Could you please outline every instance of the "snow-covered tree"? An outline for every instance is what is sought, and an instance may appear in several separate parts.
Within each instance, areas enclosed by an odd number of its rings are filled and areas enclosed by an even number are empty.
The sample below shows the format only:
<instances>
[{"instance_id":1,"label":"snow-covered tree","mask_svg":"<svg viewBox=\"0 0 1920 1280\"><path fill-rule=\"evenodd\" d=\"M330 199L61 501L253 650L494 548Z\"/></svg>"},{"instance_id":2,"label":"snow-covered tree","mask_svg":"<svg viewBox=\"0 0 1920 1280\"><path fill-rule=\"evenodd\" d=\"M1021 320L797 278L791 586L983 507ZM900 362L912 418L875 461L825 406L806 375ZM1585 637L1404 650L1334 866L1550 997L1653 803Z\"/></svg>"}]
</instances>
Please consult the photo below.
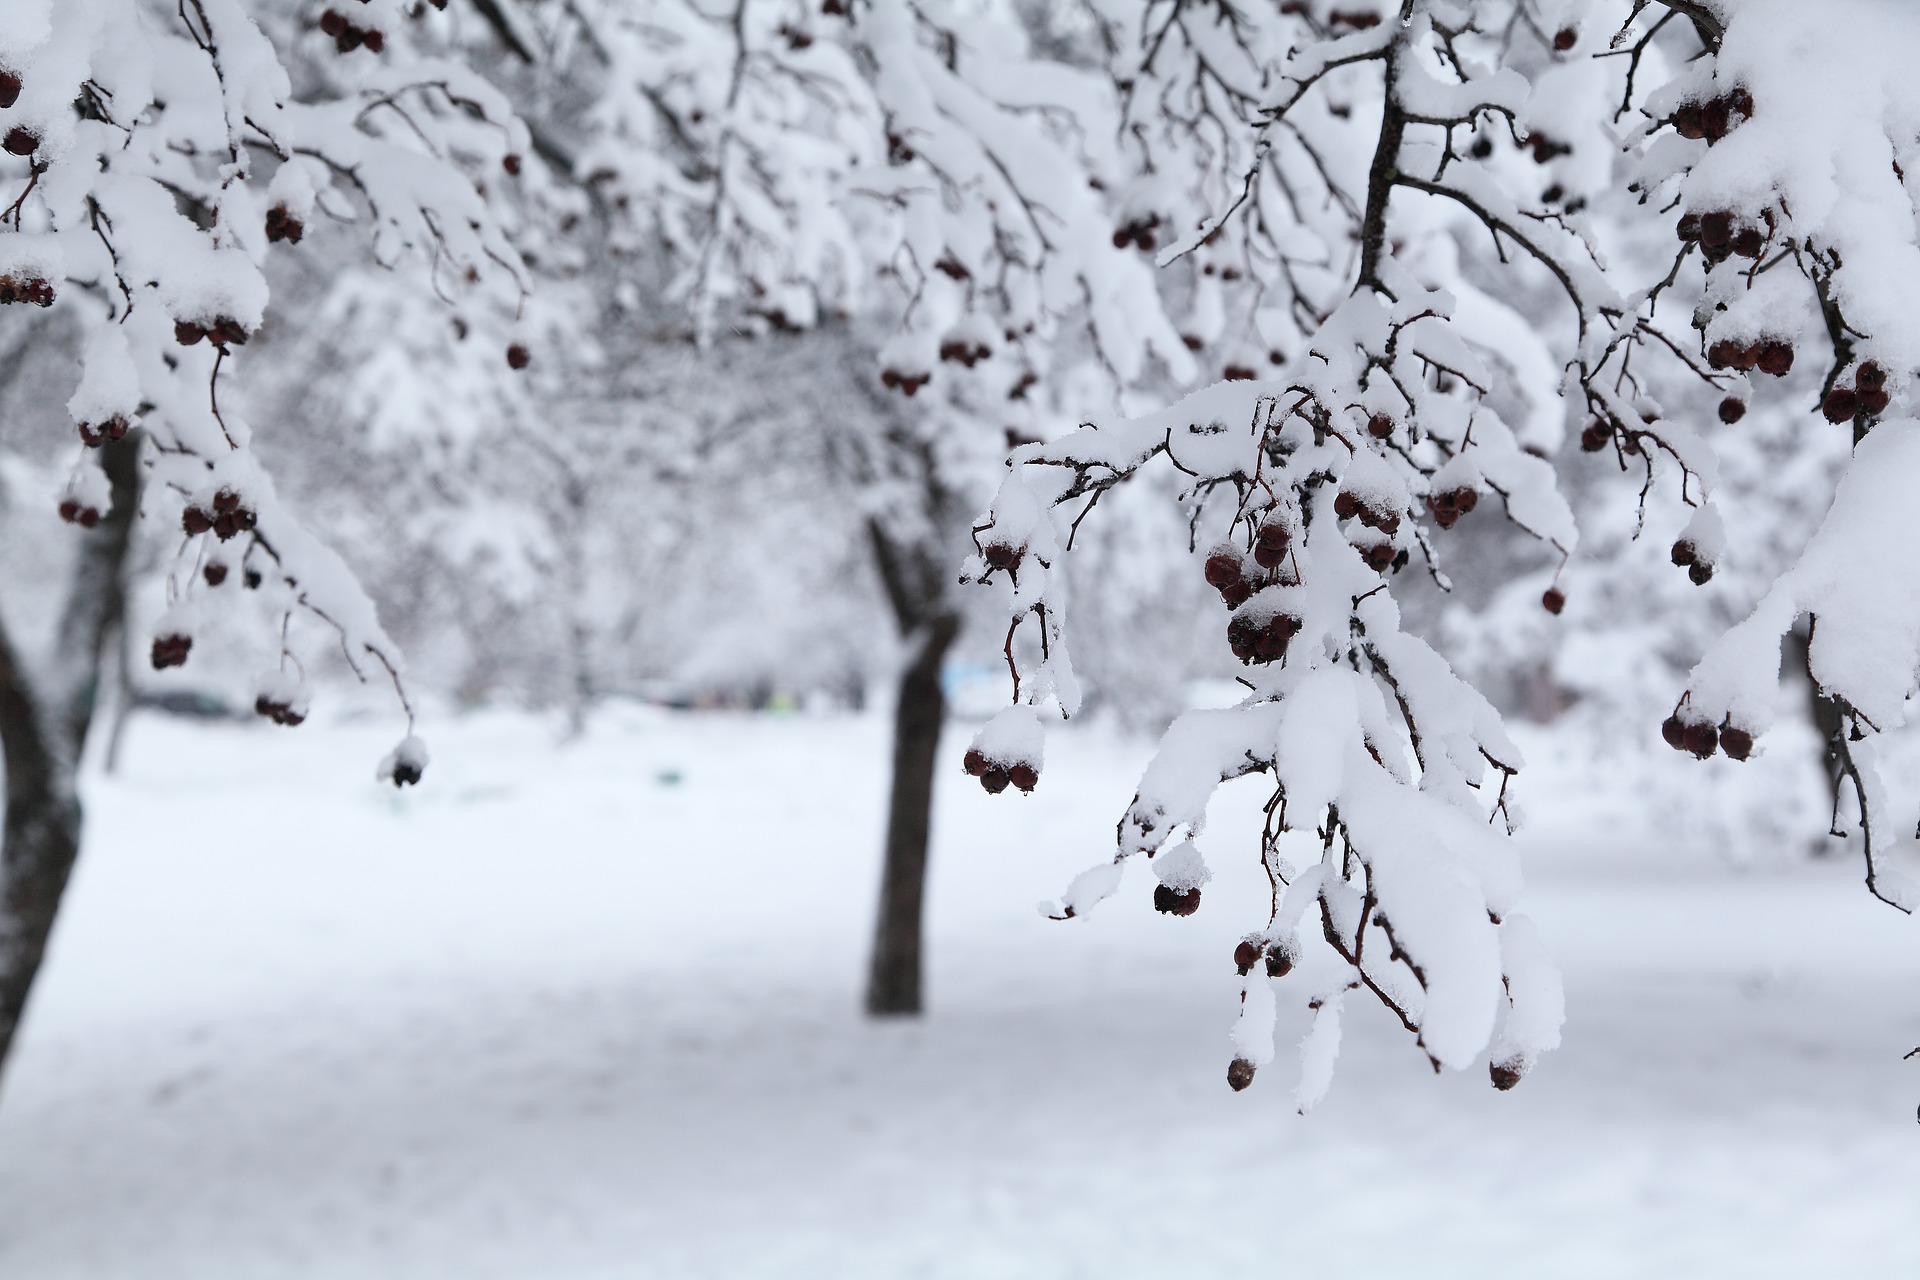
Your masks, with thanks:
<instances>
[{"instance_id":1,"label":"snow-covered tree","mask_svg":"<svg viewBox=\"0 0 1920 1280\"><path fill-rule=\"evenodd\" d=\"M257 622L263 652L256 708L279 723L297 723L307 711L298 626L319 627L363 678L392 683L409 730L378 771L396 785L417 781L425 765L397 653L349 568L288 507L259 463L232 371L245 368L247 342L272 322L264 265L271 253L293 252L319 220L351 222L382 265L411 259L415 286L446 298L492 296L494 315L512 316L523 292L524 270L485 193L487 182L509 182L529 144L506 99L457 59L438 55L445 20L428 7L376 0L321 10L223 0L21 0L0 25L0 179L10 190L0 234L0 302L62 310L79 331L80 372L68 406L75 461L58 501L61 516L84 532L63 615L43 653L0 633L0 694L8 792L0 918L0 1054L14 1034L76 852L81 819L73 781L92 711L99 654L122 614L121 564L136 516L176 548L164 580L168 605L146 647L156 669L189 662L200 625L218 614ZM500 360L524 366L526 350L501 341Z\"/></svg>"},{"instance_id":2,"label":"snow-covered tree","mask_svg":"<svg viewBox=\"0 0 1920 1280\"><path fill-rule=\"evenodd\" d=\"M1438 1069L1489 1057L1494 1084L1510 1088L1560 1035L1559 981L1519 903L1507 802L1520 762L1489 704L1401 624L1392 592L1407 565L1441 575L1446 531L1487 497L1570 567L1577 533L1549 458L1565 401L1579 418L1581 446L1642 477L1641 498L1688 509L1671 557L1699 585L1734 558L1719 503L1743 498L1725 485L1713 439L1799 357L1825 370L1817 414L1801 406L1800 433L1852 428L1854 457L1820 529L1747 618L1707 649L1662 731L1672 747L1748 759L1776 704L1783 636L1809 616L1811 673L1842 713L1832 749L1858 794L1870 889L1905 910L1914 898L1875 855L1885 796L1872 767L1877 736L1904 719L1920 638L1887 519L1912 473L1912 423L1895 408L1920 357L1903 305L1916 259L1906 100L1895 64L1920 38L1913 16L1891 5L1513 3L1199 5L1098 5L1161 219L1163 266L1197 255L1215 280L1228 265L1256 282L1252 329L1274 346L1273 368L1205 389L1153 414L1096 416L1069 437L1022 449L980 533L972 577L1010 580L1016 629L1032 623L1034 644L1008 647L1020 704L982 732L969 763L992 788L1036 776L1042 708L1071 712L1077 699L1055 585L1072 526L1102 494L1160 459L1186 476L1205 573L1230 610L1225 640L1248 668L1244 703L1176 721L1121 823L1117 857L1078 878L1051 912L1071 918L1114 891L1129 858L1153 856L1162 910L1192 911L1208 873L1195 843L1219 783L1258 772L1272 789L1262 856L1274 895L1235 959L1247 979L1229 1082L1243 1088L1271 1055L1272 993L1266 978L1294 967L1304 919L1345 968L1334 987L1307 993L1319 1017L1305 1050L1304 1107L1323 1091L1345 993L1368 991L1404 1022ZM1544 289L1564 299L1565 324L1535 330L1503 303ZM1676 368L1709 391L1666 412L1652 392ZM1579 579L1572 567L1539 597L1558 616ZM1674 229L1665 254L1635 252L1650 224ZM1530 416L1498 407L1504 382Z\"/></svg>"}]
</instances>

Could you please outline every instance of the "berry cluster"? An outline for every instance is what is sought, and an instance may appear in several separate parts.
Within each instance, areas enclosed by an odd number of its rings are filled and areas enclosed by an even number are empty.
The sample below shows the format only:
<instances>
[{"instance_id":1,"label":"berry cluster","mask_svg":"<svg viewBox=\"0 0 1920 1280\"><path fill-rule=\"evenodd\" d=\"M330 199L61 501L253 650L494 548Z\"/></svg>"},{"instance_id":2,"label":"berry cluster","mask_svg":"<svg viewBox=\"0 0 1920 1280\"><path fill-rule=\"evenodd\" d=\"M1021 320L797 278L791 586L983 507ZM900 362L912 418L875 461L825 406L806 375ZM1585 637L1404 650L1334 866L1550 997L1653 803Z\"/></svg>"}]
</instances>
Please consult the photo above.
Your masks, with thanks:
<instances>
[{"instance_id":1,"label":"berry cluster","mask_svg":"<svg viewBox=\"0 0 1920 1280\"><path fill-rule=\"evenodd\" d=\"M1673 544L1670 554L1672 563L1677 566L1687 568L1690 581L1697 585L1705 585L1714 576L1714 564L1701 556L1694 542L1683 537Z\"/></svg>"},{"instance_id":2,"label":"berry cluster","mask_svg":"<svg viewBox=\"0 0 1920 1280\"><path fill-rule=\"evenodd\" d=\"M178 343L184 346L194 345L205 339L215 346L223 349L230 344L237 345L245 344L248 339L248 330L238 322L230 318L218 317L205 323L181 320L175 323L175 336Z\"/></svg>"},{"instance_id":3,"label":"berry cluster","mask_svg":"<svg viewBox=\"0 0 1920 1280\"><path fill-rule=\"evenodd\" d=\"M269 242L281 242L299 243L304 236L304 224L301 219L292 215L284 204L277 204L270 208L265 216L265 230Z\"/></svg>"},{"instance_id":4,"label":"berry cluster","mask_svg":"<svg viewBox=\"0 0 1920 1280\"><path fill-rule=\"evenodd\" d=\"M882 370L880 381L887 387L897 389L911 399L921 387L929 383L931 379L931 372L923 372L916 374L901 372L890 367Z\"/></svg>"},{"instance_id":5,"label":"berry cluster","mask_svg":"<svg viewBox=\"0 0 1920 1280\"><path fill-rule=\"evenodd\" d=\"M1743 344L1731 339L1724 338L1715 341L1707 349L1706 356L1710 367L1716 370L1731 368L1743 372L1756 369L1773 377L1783 377L1791 370L1794 360L1794 349L1790 343L1779 340L1764 340Z\"/></svg>"},{"instance_id":6,"label":"berry cluster","mask_svg":"<svg viewBox=\"0 0 1920 1280\"><path fill-rule=\"evenodd\" d=\"M38 277L18 278L12 275L0 275L0 304L26 303L43 307L51 306L55 298L53 287L46 279Z\"/></svg>"},{"instance_id":7,"label":"berry cluster","mask_svg":"<svg viewBox=\"0 0 1920 1280\"><path fill-rule=\"evenodd\" d=\"M94 448L100 447L106 443L123 439L129 429L130 424L124 416L117 414L98 424L78 423L78 430L83 442L87 447Z\"/></svg>"},{"instance_id":8,"label":"berry cluster","mask_svg":"<svg viewBox=\"0 0 1920 1280\"><path fill-rule=\"evenodd\" d=\"M1153 904L1157 912L1183 917L1193 915L1199 908L1202 891L1198 888L1177 889L1163 883L1154 887Z\"/></svg>"},{"instance_id":9,"label":"berry cluster","mask_svg":"<svg viewBox=\"0 0 1920 1280\"><path fill-rule=\"evenodd\" d=\"M1886 373L1878 364L1868 361L1858 366L1854 373L1854 386L1848 387L1836 383L1822 399L1822 412L1829 421L1839 423L1850 421L1860 414L1876 416L1885 411L1890 402L1890 395L1886 388Z\"/></svg>"},{"instance_id":10,"label":"berry cluster","mask_svg":"<svg viewBox=\"0 0 1920 1280\"><path fill-rule=\"evenodd\" d=\"M182 632L172 631L157 635L153 640L150 655L151 664L156 671L184 665L193 644L192 637Z\"/></svg>"},{"instance_id":11,"label":"berry cluster","mask_svg":"<svg viewBox=\"0 0 1920 1280\"><path fill-rule=\"evenodd\" d=\"M254 707L256 714L272 720L276 724L291 727L304 723L306 712L281 695L262 693L256 697Z\"/></svg>"},{"instance_id":12,"label":"berry cluster","mask_svg":"<svg viewBox=\"0 0 1920 1280\"><path fill-rule=\"evenodd\" d=\"M1739 119L1752 118L1755 106L1750 92L1745 87L1737 87L1712 99L1685 103L1677 109L1671 119L1672 126L1683 137L1696 140L1704 139L1711 145L1725 137Z\"/></svg>"},{"instance_id":13,"label":"berry cluster","mask_svg":"<svg viewBox=\"0 0 1920 1280\"><path fill-rule=\"evenodd\" d=\"M1284 658L1290 641L1302 630L1303 620L1283 612L1278 612L1261 619L1250 613L1236 614L1229 623L1227 638L1233 655L1245 664L1273 662Z\"/></svg>"},{"instance_id":14,"label":"berry cluster","mask_svg":"<svg viewBox=\"0 0 1920 1280\"><path fill-rule=\"evenodd\" d=\"M256 523L256 513L246 506L238 493L227 487L216 492L211 501L211 510L199 505L189 504L183 511L182 528L189 537L211 531L222 541L227 541L237 534L252 530Z\"/></svg>"},{"instance_id":15,"label":"berry cluster","mask_svg":"<svg viewBox=\"0 0 1920 1280\"><path fill-rule=\"evenodd\" d=\"M1716 749L1723 750L1729 758L1739 761L1748 760L1755 742L1749 731L1724 723L1718 728L1705 721L1686 721L1676 712L1663 722L1661 728L1662 737L1671 748L1688 752L1701 759L1706 759L1715 754Z\"/></svg>"},{"instance_id":16,"label":"berry cluster","mask_svg":"<svg viewBox=\"0 0 1920 1280\"><path fill-rule=\"evenodd\" d=\"M337 10L329 9L322 14L318 24L320 29L334 40L337 51L344 54L363 47L376 54L382 52L384 45L384 34L376 29L364 29L356 26Z\"/></svg>"},{"instance_id":17,"label":"berry cluster","mask_svg":"<svg viewBox=\"0 0 1920 1280\"><path fill-rule=\"evenodd\" d=\"M1676 226L1676 235L1683 242L1698 242L1709 264L1717 264L1733 256L1754 260L1761 256L1771 236L1773 220L1770 210L1762 213L1761 224L1743 221L1733 211L1717 210L1701 214L1684 214Z\"/></svg>"},{"instance_id":18,"label":"berry cluster","mask_svg":"<svg viewBox=\"0 0 1920 1280\"><path fill-rule=\"evenodd\" d=\"M1154 231L1162 223L1159 214L1150 214L1143 217L1136 217L1113 231L1112 242L1115 248L1124 249L1131 244L1146 252L1154 251L1157 243Z\"/></svg>"},{"instance_id":19,"label":"berry cluster","mask_svg":"<svg viewBox=\"0 0 1920 1280\"><path fill-rule=\"evenodd\" d=\"M102 514L99 509L76 499L69 497L62 500L58 507L58 514L62 520L89 529L96 527L102 518Z\"/></svg>"},{"instance_id":20,"label":"berry cluster","mask_svg":"<svg viewBox=\"0 0 1920 1280\"><path fill-rule=\"evenodd\" d=\"M962 363L970 369L978 362L989 357L992 353L991 348L977 338L964 335L946 337L939 348L939 358L943 361Z\"/></svg>"},{"instance_id":21,"label":"berry cluster","mask_svg":"<svg viewBox=\"0 0 1920 1280\"><path fill-rule=\"evenodd\" d=\"M1444 529L1450 529L1461 516L1471 513L1477 507L1478 497L1477 490L1470 486L1460 486L1453 489L1430 494L1427 499L1427 505L1437 524Z\"/></svg>"},{"instance_id":22,"label":"berry cluster","mask_svg":"<svg viewBox=\"0 0 1920 1280\"><path fill-rule=\"evenodd\" d=\"M1039 773L1031 762L1023 760L1004 761L991 758L977 748L970 748L964 756L963 765L968 774L979 779L984 789L991 794L1000 794L1011 784L1023 793L1031 793L1037 784Z\"/></svg>"}]
</instances>

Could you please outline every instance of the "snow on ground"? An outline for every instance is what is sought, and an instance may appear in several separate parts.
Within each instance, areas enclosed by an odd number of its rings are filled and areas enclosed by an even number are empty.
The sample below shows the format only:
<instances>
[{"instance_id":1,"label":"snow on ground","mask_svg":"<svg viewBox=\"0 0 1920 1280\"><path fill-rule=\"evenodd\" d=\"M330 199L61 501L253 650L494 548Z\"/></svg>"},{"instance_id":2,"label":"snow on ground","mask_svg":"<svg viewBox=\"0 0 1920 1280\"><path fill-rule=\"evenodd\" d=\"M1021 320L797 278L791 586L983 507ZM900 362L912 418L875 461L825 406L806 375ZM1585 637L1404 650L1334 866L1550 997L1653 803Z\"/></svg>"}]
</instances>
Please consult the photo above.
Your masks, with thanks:
<instances>
[{"instance_id":1,"label":"snow on ground","mask_svg":"<svg viewBox=\"0 0 1920 1280\"><path fill-rule=\"evenodd\" d=\"M1354 1001L1333 1093L1310 1118L1289 1110L1301 1011L1283 995L1282 1055L1243 1096L1223 1085L1236 983L1229 953L1265 894L1251 858L1231 852L1256 799L1244 786L1210 834L1216 878L1195 918L1155 917L1145 874L1084 922L1048 923L1033 908L1105 849L1147 747L1099 733L1056 734L1037 794L988 798L955 765L942 776L931 924L931 1017L877 1026L856 1013L876 869L885 726L879 720L609 711L582 744L559 747L547 723L495 714L439 725L428 786L400 795L369 781L391 724L199 727L151 717L135 723L123 774L91 784L87 849L0 1105L0 1275L52 1280L392 1277L406 1280L959 1277L1882 1277L1920 1274L1920 1064L1899 1057L1920 1039L1920 928L1867 898L1848 859L1747 869L1638 835L1631 812L1582 795L1577 773L1532 780L1531 903L1568 975L1569 1041L1512 1095L1494 1094L1482 1075L1437 1077L1385 1016Z\"/></svg>"}]
</instances>

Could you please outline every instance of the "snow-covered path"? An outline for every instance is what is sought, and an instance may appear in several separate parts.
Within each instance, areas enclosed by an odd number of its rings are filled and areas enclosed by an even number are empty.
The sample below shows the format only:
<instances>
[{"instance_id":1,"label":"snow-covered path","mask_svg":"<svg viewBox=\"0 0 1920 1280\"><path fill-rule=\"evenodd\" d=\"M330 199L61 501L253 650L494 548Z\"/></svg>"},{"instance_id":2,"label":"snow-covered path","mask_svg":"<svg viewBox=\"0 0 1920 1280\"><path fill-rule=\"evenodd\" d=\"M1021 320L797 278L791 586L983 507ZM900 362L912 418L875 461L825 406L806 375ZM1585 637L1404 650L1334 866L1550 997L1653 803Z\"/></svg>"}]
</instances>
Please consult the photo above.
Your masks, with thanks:
<instances>
[{"instance_id":1,"label":"snow-covered path","mask_svg":"<svg viewBox=\"0 0 1920 1280\"><path fill-rule=\"evenodd\" d=\"M1243 1096L1222 1082L1236 985L1229 955L1265 895L1256 867L1229 852L1255 797L1243 789L1213 826L1217 879L1193 919L1155 917L1140 879L1084 922L1048 924L1031 907L1103 850L1146 748L1099 734L1057 735L1037 794L987 799L956 768L943 779L932 924L931 1017L916 1025L871 1025L856 1013L875 872L883 729L877 721L609 713L584 745L560 749L540 722L496 715L440 726L429 786L401 797L366 780L392 726L209 728L139 721L124 776L92 786L88 847L0 1109L0 1275L50 1280L392 1277L405 1280L884 1277L1763 1277L1920 1275L1920 1064L1899 1059L1920 1037L1920 928L1866 898L1850 862L1744 874L1643 841L1549 775L1529 789L1532 905L1568 976L1569 1041L1512 1095L1494 1094L1482 1075L1437 1077L1384 1014L1355 1005L1333 1093L1308 1119L1289 1108L1300 1011L1282 990L1282 1055Z\"/></svg>"}]
</instances>

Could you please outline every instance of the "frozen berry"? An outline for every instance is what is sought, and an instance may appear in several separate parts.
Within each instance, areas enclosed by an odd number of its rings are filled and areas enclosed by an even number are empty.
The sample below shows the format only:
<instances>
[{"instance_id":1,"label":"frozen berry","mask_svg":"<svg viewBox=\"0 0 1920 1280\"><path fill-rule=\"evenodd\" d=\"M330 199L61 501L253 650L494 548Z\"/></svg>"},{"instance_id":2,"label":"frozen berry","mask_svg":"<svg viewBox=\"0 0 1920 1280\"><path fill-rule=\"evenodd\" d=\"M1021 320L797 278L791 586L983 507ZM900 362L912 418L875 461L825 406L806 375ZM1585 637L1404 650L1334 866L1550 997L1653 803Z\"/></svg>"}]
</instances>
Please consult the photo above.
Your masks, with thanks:
<instances>
[{"instance_id":1,"label":"frozen berry","mask_svg":"<svg viewBox=\"0 0 1920 1280\"><path fill-rule=\"evenodd\" d=\"M1282 978L1292 971L1293 963L1292 958L1284 948L1274 946L1266 952L1266 971L1269 978Z\"/></svg>"},{"instance_id":2,"label":"frozen berry","mask_svg":"<svg viewBox=\"0 0 1920 1280\"><path fill-rule=\"evenodd\" d=\"M1735 396L1728 396L1721 401L1718 410L1719 419L1724 423L1729 425L1739 422L1744 416L1747 410L1746 402Z\"/></svg>"},{"instance_id":3,"label":"frozen berry","mask_svg":"<svg viewBox=\"0 0 1920 1280\"><path fill-rule=\"evenodd\" d=\"M1165 884L1156 885L1153 899L1155 908L1158 912L1180 916L1190 916L1197 911L1201 897L1199 889L1177 890Z\"/></svg>"},{"instance_id":4,"label":"frozen berry","mask_svg":"<svg viewBox=\"0 0 1920 1280\"><path fill-rule=\"evenodd\" d=\"M1000 794L1006 789L1010 781L1008 771L997 765L991 765L979 776L982 785L989 794Z\"/></svg>"},{"instance_id":5,"label":"frozen berry","mask_svg":"<svg viewBox=\"0 0 1920 1280\"><path fill-rule=\"evenodd\" d=\"M1712 564L1704 561L1694 561L1688 567L1688 576L1690 581L1697 586L1705 585L1714 576L1714 568Z\"/></svg>"},{"instance_id":6,"label":"frozen berry","mask_svg":"<svg viewBox=\"0 0 1920 1280\"><path fill-rule=\"evenodd\" d=\"M214 518L202 509L190 505L182 513L182 529L189 537L208 532L213 528Z\"/></svg>"},{"instance_id":7,"label":"frozen berry","mask_svg":"<svg viewBox=\"0 0 1920 1280\"><path fill-rule=\"evenodd\" d=\"M1231 550L1221 549L1210 554L1205 563L1205 578L1210 586L1222 591L1241 581L1243 576L1239 556Z\"/></svg>"},{"instance_id":8,"label":"frozen berry","mask_svg":"<svg viewBox=\"0 0 1920 1280\"><path fill-rule=\"evenodd\" d=\"M983 753L976 748L969 748L963 759L963 766L967 774L978 777L985 773L989 764Z\"/></svg>"},{"instance_id":9,"label":"frozen berry","mask_svg":"<svg viewBox=\"0 0 1920 1280\"><path fill-rule=\"evenodd\" d=\"M0 144L7 152L16 156L32 156L39 144L39 138L30 130L23 126L15 126L5 134L4 139Z\"/></svg>"},{"instance_id":10,"label":"frozen berry","mask_svg":"<svg viewBox=\"0 0 1920 1280\"><path fill-rule=\"evenodd\" d=\"M1662 722L1661 729L1662 738L1670 747L1676 750L1685 749L1685 725L1676 714L1668 717Z\"/></svg>"},{"instance_id":11,"label":"frozen berry","mask_svg":"<svg viewBox=\"0 0 1920 1280\"><path fill-rule=\"evenodd\" d=\"M1695 563L1697 556L1696 548L1690 540L1680 539L1673 544L1670 555L1673 565L1684 567Z\"/></svg>"},{"instance_id":12,"label":"frozen berry","mask_svg":"<svg viewBox=\"0 0 1920 1280\"><path fill-rule=\"evenodd\" d=\"M1756 364L1760 371L1774 377L1783 377L1792 369L1794 358L1794 349L1790 344L1778 341L1770 341L1762 345Z\"/></svg>"},{"instance_id":13,"label":"frozen berry","mask_svg":"<svg viewBox=\"0 0 1920 1280\"><path fill-rule=\"evenodd\" d=\"M1829 421L1835 423L1847 422L1854 418L1859 408L1858 399L1854 391L1848 388L1836 386L1825 395L1821 406L1822 412Z\"/></svg>"},{"instance_id":14,"label":"frozen berry","mask_svg":"<svg viewBox=\"0 0 1920 1280\"><path fill-rule=\"evenodd\" d=\"M1011 570L1020 563L1024 555L1024 547L1004 542L995 542L987 545L984 551L984 559L991 569Z\"/></svg>"},{"instance_id":15,"label":"frozen berry","mask_svg":"<svg viewBox=\"0 0 1920 1280\"><path fill-rule=\"evenodd\" d=\"M229 574L228 566L224 562L218 561L209 561L203 568L202 575L208 585L214 587L220 586L227 578Z\"/></svg>"},{"instance_id":16,"label":"frozen berry","mask_svg":"<svg viewBox=\"0 0 1920 1280\"><path fill-rule=\"evenodd\" d=\"M1735 727L1728 727L1720 730L1720 747L1730 758L1739 761L1745 761L1750 757L1754 743L1752 733Z\"/></svg>"},{"instance_id":17,"label":"frozen berry","mask_svg":"<svg viewBox=\"0 0 1920 1280\"><path fill-rule=\"evenodd\" d=\"M1489 1067L1491 1083L1496 1090L1509 1091L1519 1084L1524 1075L1524 1068L1518 1060L1507 1060L1498 1062L1492 1062Z\"/></svg>"},{"instance_id":18,"label":"frozen berry","mask_svg":"<svg viewBox=\"0 0 1920 1280\"><path fill-rule=\"evenodd\" d=\"M1890 403L1889 393L1883 388L1861 389L1858 393L1859 408L1869 415L1878 415L1884 412Z\"/></svg>"},{"instance_id":19,"label":"frozen berry","mask_svg":"<svg viewBox=\"0 0 1920 1280\"><path fill-rule=\"evenodd\" d=\"M1237 608L1248 600L1252 593L1252 585L1242 580L1221 589L1222 600L1231 608Z\"/></svg>"},{"instance_id":20,"label":"frozen berry","mask_svg":"<svg viewBox=\"0 0 1920 1280\"><path fill-rule=\"evenodd\" d=\"M1572 50L1578 39L1578 34L1576 30L1570 27L1559 30L1553 38L1553 48L1559 52L1566 52Z\"/></svg>"},{"instance_id":21,"label":"frozen berry","mask_svg":"<svg viewBox=\"0 0 1920 1280\"><path fill-rule=\"evenodd\" d=\"M1333 507L1336 517L1340 519L1348 519L1355 515L1361 507L1358 499L1351 493L1343 490L1335 496Z\"/></svg>"},{"instance_id":22,"label":"frozen berry","mask_svg":"<svg viewBox=\"0 0 1920 1280\"><path fill-rule=\"evenodd\" d=\"M1393 434L1394 424L1392 418L1385 414L1375 414L1370 417L1367 426L1368 432L1373 438L1385 440Z\"/></svg>"},{"instance_id":23,"label":"frozen berry","mask_svg":"<svg viewBox=\"0 0 1920 1280\"><path fill-rule=\"evenodd\" d=\"M0 71L0 109L12 108L17 101L22 85L20 77L12 72Z\"/></svg>"},{"instance_id":24,"label":"frozen berry","mask_svg":"<svg viewBox=\"0 0 1920 1280\"><path fill-rule=\"evenodd\" d=\"M1254 939L1245 939L1238 944L1234 953L1234 964L1241 975L1247 974L1255 964L1259 962L1262 954L1262 946Z\"/></svg>"},{"instance_id":25,"label":"frozen berry","mask_svg":"<svg viewBox=\"0 0 1920 1280\"><path fill-rule=\"evenodd\" d=\"M1686 726L1684 732L1684 748L1699 758L1706 759L1714 754L1718 744L1718 734L1713 726L1704 722L1697 722Z\"/></svg>"},{"instance_id":26,"label":"frozen berry","mask_svg":"<svg viewBox=\"0 0 1920 1280\"><path fill-rule=\"evenodd\" d=\"M1869 361L1860 365L1857 371L1855 380L1858 387L1863 390L1879 389L1885 385L1886 373L1877 363Z\"/></svg>"},{"instance_id":27,"label":"frozen berry","mask_svg":"<svg viewBox=\"0 0 1920 1280\"><path fill-rule=\"evenodd\" d=\"M1246 1058L1235 1058L1229 1065L1227 1072L1227 1081L1231 1089L1237 1092L1242 1091L1249 1087L1256 1075L1256 1065Z\"/></svg>"},{"instance_id":28,"label":"frozen berry","mask_svg":"<svg viewBox=\"0 0 1920 1280\"><path fill-rule=\"evenodd\" d=\"M506 353L506 362L511 369L518 370L524 370L529 366L531 357L528 348L524 345L517 342L508 346Z\"/></svg>"},{"instance_id":29,"label":"frozen berry","mask_svg":"<svg viewBox=\"0 0 1920 1280\"><path fill-rule=\"evenodd\" d=\"M1031 764L1022 762L1012 766L1007 772L1010 783L1023 793L1031 793L1037 784L1038 774Z\"/></svg>"},{"instance_id":30,"label":"frozen berry","mask_svg":"<svg viewBox=\"0 0 1920 1280\"><path fill-rule=\"evenodd\" d=\"M206 330L199 324L188 321L176 321L175 328L175 334L176 340L179 344L188 346L196 344L206 337Z\"/></svg>"},{"instance_id":31,"label":"frozen berry","mask_svg":"<svg viewBox=\"0 0 1920 1280\"><path fill-rule=\"evenodd\" d=\"M1612 436L1611 428L1604 423L1596 421L1584 428L1580 437L1580 448L1587 452L1598 452L1604 449Z\"/></svg>"},{"instance_id":32,"label":"frozen berry","mask_svg":"<svg viewBox=\"0 0 1920 1280\"><path fill-rule=\"evenodd\" d=\"M1542 595L1542 605L1551 614L1558 615L1563 611L1566 601L1564 593L1559 588L1550 588Z\"/></svg>"},{"instance_id":33,"label":"frozen berry","mask_svg":"<svg viewBox=\"0 0 1920 1280\"><path fill-rule=\"evenodd\" d=\"M522 158L516 153L509 153L502 157L502 168L510 175L517 175L521 172Z\"/></svg>"}]
</instances>

